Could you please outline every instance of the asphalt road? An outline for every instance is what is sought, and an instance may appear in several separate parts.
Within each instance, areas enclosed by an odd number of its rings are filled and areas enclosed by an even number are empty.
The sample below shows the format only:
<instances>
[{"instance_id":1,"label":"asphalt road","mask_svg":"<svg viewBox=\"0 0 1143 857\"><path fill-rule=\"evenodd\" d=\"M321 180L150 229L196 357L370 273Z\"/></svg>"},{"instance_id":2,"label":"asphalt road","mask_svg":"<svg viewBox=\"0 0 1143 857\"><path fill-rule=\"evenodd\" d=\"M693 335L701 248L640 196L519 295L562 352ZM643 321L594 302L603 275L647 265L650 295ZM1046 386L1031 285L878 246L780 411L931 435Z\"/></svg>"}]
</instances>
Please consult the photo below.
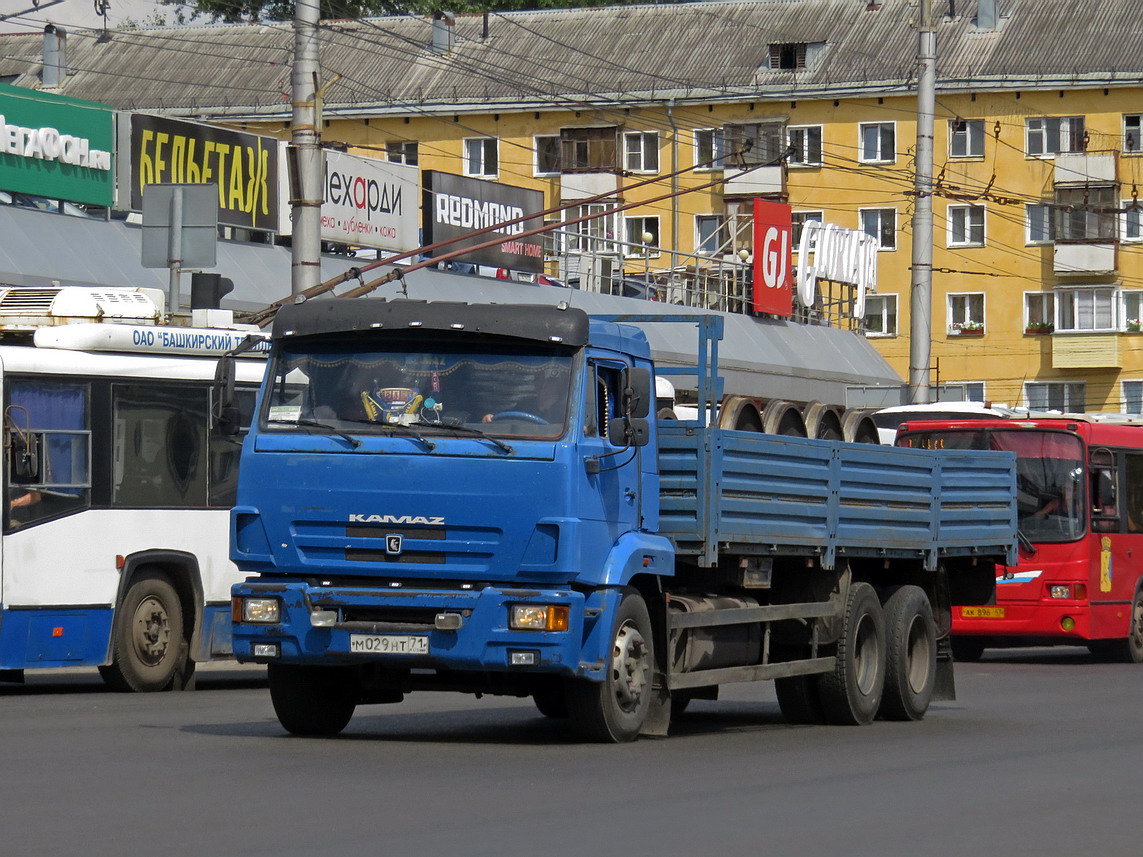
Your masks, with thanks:
<instances>
[{"instance_id":1,"label":"asphalt road","mask_svg":"<svg viewBox=\"0 0 1143 857\"><path fill-rule=\"evenodd\" d=\"M1143 667L1095 664L1082 649L989 652L979 664L958 665L958 701L935 704L921 723L878 723L865 727L790 727L783 722L769 684L730 687L719 702L697 702L668 738L612 747L576 743L558 722L546 720L525 700L422 694L400 705L361 708L341 738L320 740L288 738L276 722L260 672L235 666L203 669L197 692L128 696L105 691L91 672L31 676L26 686L0 685L0 856L131 855L251 857L255 855L461 855L621 855L892 855L1136 857L1143 853L1140 821Z\"/></svg>"}]
</instances>

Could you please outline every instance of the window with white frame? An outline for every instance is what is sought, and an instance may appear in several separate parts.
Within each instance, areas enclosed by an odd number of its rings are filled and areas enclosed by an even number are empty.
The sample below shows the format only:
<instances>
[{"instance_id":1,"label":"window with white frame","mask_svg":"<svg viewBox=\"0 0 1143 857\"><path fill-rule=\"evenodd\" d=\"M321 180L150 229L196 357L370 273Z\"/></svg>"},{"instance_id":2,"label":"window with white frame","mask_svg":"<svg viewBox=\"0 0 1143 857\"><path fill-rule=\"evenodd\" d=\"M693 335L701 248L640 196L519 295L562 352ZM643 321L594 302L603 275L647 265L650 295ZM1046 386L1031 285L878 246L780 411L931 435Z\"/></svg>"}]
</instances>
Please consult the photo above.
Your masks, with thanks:
<instances>
[{"instance_id":1,"label":"window with white frame","mask_svg":"<svg viewBox=\"0 0 1143 857\"><path fill-rule=\"evenodd\" d=\"M1143 131L1143 114L1124 114L1123 153L1138 153L1143 152L1143 140L1140 135Z\"/></svg>"},{"instance_id":2,"label":"window with white frame","mask_svg":"<svg viewBox=\"0 0 1143 857\"><path fill-rule=\"evenodd\" d=\"M795 250L800 246L801 238L804 226L807 222L814 221L819 222L824 222L824 211L796 211L792 213L792 245Z\"/></svg>"},{"instance_id":3,"label":"window with white frame","mask_svg":"<svg viewBox=\"0 0 1143 857\"><path fill-rule=\"evenodd\" d=\"M1143 209L1136 200L1123 200L1121 206L1124 209L1121 222L1121 237L1123 241L1136 241L1143 240L1143 218L1141 214Z\"/></svg>"},{"instance_id":4,"label":"window with white frame","mask_svg":"<svg viewBox=\"0 0 1143 857\"><path fill-rule=\"evenodd\" d=\"M891 122L882 123L859 123L859 160L868 163L890 163L896 161L895 142L895 123Z\"/></svg>"},{"instance_id":5,"label":"window with white frame","mask_svg":"<svg viewBox=\"0 0 1143 857\"><path fill-rule=\"evenodd\" d=\"M1026 244L1042 244L1054 242L1055 237L1055 229L1052 206L1045 204L1025 204L1026 233Z\"/></svg>"},{"instance_id":6,"label":"window with white frame","mask_svg":"<svg viewBox=\"0 0 1143 857\"><path fill-rule=\"evenodd\" d=\"M650 256L659 256L659 226L660 218L656 216L635 216L625 218L625 238L626 242L625 253L629 255Z\"/></svg>"},{"instance_id":7,"label":"window with white frame","mask_svg":"<svg viewBox=\"0 0 1143 857\"><path fill-rule=\"evenodd\" d=\"M1128 330L1133 331L1143 330L1143 290L1137 289L1129 289L1121 292L1123 327Z\"/></svg>"},{"instance_id":8,"label":"window with white frame","mask_svg":"<svg viewBox=\"0 0 1143 857\"><path fill-rule=\"evenodd\" d=\"M1026 119L1026 155L1031 156L1046 156L1062 153L1082 152L1085 148L1085 122L1082 116L1070 117L1038 117Z\"/></svg>"},{"instance_id":9,"label":"window with white frame","mask_svg":"<svg viewBox=\"0 0 1143 857\"><path fill-rule=\"evenodd\" d=\"M711 128L707 129L698 129L694 131L695 147L695 162L697 170L714 170L723 168L723 160L726 151L724 134L722 128Z\"/></svg>"},{"instance_id":10,"label":"window with white frame","mask_svg":"<svg viewBox=\"0 0 1143 857\"><path fill-rule=\"evenodd\" d=\"M1090 185L1083 187L1057 187L1055 194L1055 219L1056 223L1055 240L1059 242L1072 242L1113 241L1117 236L1118 209L1117 204L1117 187L1110 185L1099 186Z\"/></svg>"},{"instance_id":11,"label":"window with white frame","mask_svg":"<svg viewBox=\"0 0 1143 857\"><path fill-rule=\"evenodd\" d=\"M560 159L561 137L557 135L535 135L533 139L534 151L534 174L538 176L547 175L555 175L560 173Z\"/></svg>"},{"instance_id":12,"label":"window with white frame","mask_svg":"<svg viewBox=\"0 0 1143 857\"><path fill-rule=\"evenodd\" d=\"M980 119L957 119L949 121L949 158L979 158L984 156L984 121Z\"/></svg>"},{"instance_id":13,"label":"window with white frame","mask_svg":"<svg viewBox=\"0 0 1143 857\"><path fill-rule=\"evenodd\" d=\"M963 382L941 383L941 396L940 401L952 401L983 402L987 401L985 394L985 382L969 382ZM957 393L961 394L959 399L951 395Z\"/></svg>"},{"instance_id":14,"label":"window with white frame","mask_svg":"<svg viewBox=\"0 0 1143 857\"><path fill-rule=\"evenodd\" d=\"M498 138L468 138L464 140L465 159L464 164L464 175L475 177L495 177L498 173Z\"/></svg>"},{"instance_id":15,"label":"window with white frame","mask_svg":"<svg viewBox=\"0 0 1143 857\"><path fill-rule=\"evenodd\" d=\"M1057 320L1056 331L1109 331L1117 329L1118 325L1116 315L1117 302L1115 288L1084 288L1057 288L1056 293Z\"/></svg>"},{"instance_id":16,"label":"window with white frame","mask_svg":"<svg viewBox=\"0 0 1143 857\"><path fill-rule=\"evenodd\" d=\"M949 247L980 247L985 245L985 207L978 205L950 205L948 208L947 239Z\"/></svg>"},{"instance_id":17,"label":"window with white frame","mask_svg":"<svg viewBox=\"0 0 1143 857\"><path fill-rule=\"evenodd\" d=\"M728 234L726 218L721 215L695 215L696 241L696 252L707 254L713 254L729 252L728 241Z\"/></svg>"},{"instance_id":18,"label":"window with white frame","mask_svg":"<svg viewBox=\"0 0 1143 857\"><path fill-rule=\"evenodd\" d=\"M1124 380L1121 385L1122 393L1122 412L1126 414L1139 415L1143 415L1143 380Z\"/></svg>"},{"instance_id":19,"label":"window with white frame","mask_svg":"<svg viewBox=\"0 0 1143 857\"><path fill-rule=\"evenodd\" d=\"M947 298L948 320L948 328L951 333L984 331L985 310L984 293L964 293L962 294L949 294Z\"/></svg>"},{"instance_id":20,"label":"window with white frame","mask_svg":"<svg viewBox=\"0 0 1143 857\"><path fill-rule=\"evenodd\" d=\"M389 162L416 165L418 164L418 145L416 141L390 141L386 143L386 157Z\"/></svg>"},{"instance_id":21,"label":"window with white frame","mask_svg":"<svg viewBox=\"0 0 1143 857\"><path fill-rule=\"evenodd\" d=\"M860 226L862 231L878 239L881 250L896 250L896 208L883 208L881 209L859 209Z\"/></svg>"},{"instance_id":22,"label":"window with white frame","mask_svg":"<svg viewBox=\"0 0 1143 857\"><path fill-rule=\"evenodd\" d=\"M1025 406L1032 410L1051 410L1080 413L1086 410L1085 382L1026 382L1024 388Z\"/></svg>"},{"instance_id":23,"label":"window with white frame","mask_svg":"<svg viewBox=\"0 0 1143 857\"><path fill-rule=\"evenodd\" d=\"M882 294L880 295L867 295L865 305L865 314L863 322L863 329L867 337L897 336L897 294Z\"/></svg>"},{"instance_id":24,"label":"window with white frame","mask_svg":"<svg viewBox=\"0 0 1143 857\"><path fill-rule=\"evenodd\" d=\"M569 223L564 229L564 245L567 252L598 253L615 253L617 248L615 242L618 214L614 213L617 203L588 203L565 210L566 221L577 220L582 217L591 217L576 223Z\"/></svg>"},{"instance_id":25,"label":"window with white frame","mask_svg":"<svg viewBox=\"0 0 1143 857\"><path fill-rule=\"evenodd\" d=\"M636 172L659 172L659 138L657 132L632 132L624 134L626 170Z\"/></svg>"},{"instance_id":26,"label":"window with white frame","mask_svg":"<svg viewBox=\"0 0 1143 857\"><path fill-rule=\"evenodd\" d=\"M789 166L819 166L823 164L822 147L822 136L823 128L820 124L811 126L790 126L787 130L787 139L791 152L788 162Z\"/></svg>"},{"instance_id":27,"label":"window with white frame","mask_svg":"<svg viewBox=\"0 0 1143 857\"><path fill-rule=\"evenodd\" d=\"M1025 292L1024 303L1025 314L1024 327L1026 331L1042 333L1049 333L1054 330L1055 320L1055 294L1049 290L1040 292Z\"/></svg>"}]
</instances>

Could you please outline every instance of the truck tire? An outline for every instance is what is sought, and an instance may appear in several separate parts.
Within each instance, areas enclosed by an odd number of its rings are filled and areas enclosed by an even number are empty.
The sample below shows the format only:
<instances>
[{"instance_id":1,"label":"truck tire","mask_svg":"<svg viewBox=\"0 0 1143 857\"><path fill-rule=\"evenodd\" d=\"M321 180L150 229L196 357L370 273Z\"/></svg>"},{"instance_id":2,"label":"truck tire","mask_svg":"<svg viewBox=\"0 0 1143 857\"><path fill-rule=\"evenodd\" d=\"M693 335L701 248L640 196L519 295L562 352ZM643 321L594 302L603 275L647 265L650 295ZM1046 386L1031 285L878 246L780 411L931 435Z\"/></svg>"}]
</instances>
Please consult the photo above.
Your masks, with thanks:
<instances>
[{"instance_id":1,"label":"truck tire","mask_svg":"<svg viewBox=\"0 0 1143 857\"><path fill-rule=\"evenodd\" d=\"M826 722L839 725L863 725L872 722L880 706L885 680L885 641L884 618L879 600L872 586L864 581L851 584L846 603L842 634L837 644L836 663L834 670L819 677L818 690Z\"/></svg>"},{"instance_id":2,"label":"truck tire","mask_svg":"<svg viewBox=\"0 0 1143 857\"><path fill-rule=\"evenodd\" d=\"M543 716L554 719L567 719L569 715L566 691L561 683L557 685L540 689L532 694L533 701L537 709Z\"/></svg>"},{"instance_id":3,"label":"truck tire","mask_svg":"<svg viewBox=\"0 0 1143 857\"><path fill-rule=\"evenodd\" d=\"M357 704L353 693L352 676L345 668L281 664L269 664L267 673L272 705L281 725L292 734L304 736L332 736L341 732L351 719Z\"/></svg>"},{"instance_id":4,"label":"truck tire","mask_svg":"<svg viewBox=\"0 0 1143 857\"><path fill-rule=\"evenodd\" d=\"M886 629L886 667L885 684L879 715L885 719L902 721L923 719L931 700L936 680L936 628L929 599L919 586L905 585L896 590L886 602L883 609Z\"/></svg>"},{"instance_id":5,"label":"truck tire","mask_svg":"<svg viewBox=\"0 0 1143 857\"><path fill-rule=\"evenodd\" d=\"M599 683L578 678L570 684L568 690L568 711L573 730L587 740L606 743L628 742L636 739L647 716L653 693L654 654L651 625L646 603L634 589L628 589L619 603L611 636L612 644L605 679Z\"/></svg>"},{"instance_id":6,"label":"truck tire","mask_svg":"<svg viewBox=\"0 0 1143 857\"><path fill-rule=\"evenodd\" d=\"M825 722L825 715L823 711L818 689L818 677L800 675L775 679L775 690L781 713L790 725L817 725Z\"/></svg>"},{"instance_id":7,"label":"truck tire","mask_svg":"<svg viewBox=\"0 0 1143 857\"><path fill-rule=\"evenodd\" d=\"M114 617L111 643L112 659L110 664L98 669L108 687L121 692L152 692L171 689L181 661L186 661L187 654L182 605L175 587L166 573L154 568L141 571L129 587Z\"/></svg>"},{"instance_id":8,"label":"truck tire","mask_svg":"<svg viewBox=\"0 0 1143 857\"><path fill-rule=\"evenodd\" d=\"M1143 590L1135 592L1131 608L1131 616L1128 637L1121 639L1092 641L1088 643L1089 651L1098 659L1110 662L1135 663L1143 663Z\"/></svg>"}]
</instances>

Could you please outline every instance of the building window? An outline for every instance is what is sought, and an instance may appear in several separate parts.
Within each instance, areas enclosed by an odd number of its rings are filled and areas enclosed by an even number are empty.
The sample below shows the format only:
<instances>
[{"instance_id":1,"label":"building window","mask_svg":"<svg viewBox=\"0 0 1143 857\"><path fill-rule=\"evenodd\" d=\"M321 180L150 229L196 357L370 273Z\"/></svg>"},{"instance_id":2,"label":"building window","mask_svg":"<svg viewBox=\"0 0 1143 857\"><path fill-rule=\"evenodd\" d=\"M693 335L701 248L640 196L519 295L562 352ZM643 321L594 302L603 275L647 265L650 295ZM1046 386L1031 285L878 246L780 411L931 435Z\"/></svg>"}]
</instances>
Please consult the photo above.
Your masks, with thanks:
<instances>
[{"instance_id":1,"label":"building window","mask_svg":"<svg viewBox=\"0 0 1143 857\"><path fill-rule=\"evenodd\" d=\"M813 126L792 126L788 128L788 144L791 150L789 164L796 166L822 166L822 125Z\"/></svg>"},{"instance_id":2,"label":"building window","mask_svg":"<svg viewBox=\"0 0 1143 857\"><path fill-rule=\"evenodd\" d=\"M985 207L977 205L949 205L948 210L948 247L980 247L985 245Z\"/></svg>"},{"instance_id":3,"label":"building window","mask_svg":"<svg viewBox=\"0 0 1143 857\"><path fill-rule=\"evenodd\" d=\"M866 296L865 313L863 324L865 334L870 337L897 336L897 296L893 294Z\"/></svg>"},{"instance_id":4,"label":"building window","mask_svg":"<svg viewBox=\"0 0 1143 857\"><path fill-rule=\"evenodd\" d=\"M957 382L953 383L941 384L940 395L940 401L986 402L984 382ZM947 394L959 394L959 398Z\"/></svg>"},{"instance_id":5,"label":"building window","mask_svg":"<svg viewBox=\"0 0 1143 857\"><path fill-rule=\"evenodd\" d=\"M1029 382L1024 385L1025 406L1032 410L1050 410L1079 413L1086 410L1084 382Z\"/></svg>"},{"instance_id":6,"label":"building window","mask_svg":"<svg viewBox=\"0 0 1143 857\"><path fill-rule=\"evenodd\" d=\"M614 253L616 249L614 240L616 232L617 216L614 212L615 203L590 203L577 206L566 211L567 220L573 220L590 215L590 219L583 220L577 223L570 223L565 227L564 236L566 250L570 252L593 253Z\"/></svg>"},{"instance_id":7,"label":"building window","mask_svg":"<svg viewBox=\"0 0 1143 857\"><path fill-rule=\"evenodd\" d=\"M778 121L765 123L731 124L723 128L725 151L734 157L737 162L747 166L767 165L777 162L784 151L785 143L784 125Z\"/></svg>"},{"instance_id":8,"label":"building window","mask_svg":"<svg viewBox=\"0 0 1143 857\"><path fill-rule=\"evenodd\" d=\"M793 70L806 68L806 43L775 43L769 45L769 68L776 70Z\"/></svg>"},{"instance_id":9,"label":"building window","mask_svg":"<svg viewBox=\"0 0 1143 857\"><path fill-rule=\"evenodd\" d=\"M800 246L803 229L805 224L811 221L824 222L824 211L802 211L802 212L792 212L792 245L796 249Z\"/></svg>"},{"instance_id":10,"label":"building window","mask_svg":"<svg viewBox=\"0 0 1143 857\"><path fill-rule=\"evenodd\" d=\"M885 123L864 123L859 125L859 137L860 141L859 158L862 162L871 163L891 163L896 160L895 145L895 124L891 122Z\"/></svg>"},{"instance_id":11,"label":"building window","mask_svg":"<svg viewBox=\"0 0 1143 857\"><path fill-rule=\"evenodd\" d=\"M1025 293L1025 316L1024 327L1026 332L1035 333L1050 333L1054 330L1055 322L1055 309L1054 292L1031 292Z\"/></svg>"},{"instance_id":12,"label":"building window","mask_svg":"<svg viewBox=\"0 0 1143 857\"><path fill-rule=\"evenodd\" d=\"M388 162L418 165L418 145L416 141L390 141L386 143L386 154Z\"/></svg>"},{"instance_id":13,"label":"building window","mask_svg":"<svg viewBox=\"0 0 1143 857\"><path fill-rule=\"evenodd\" d=\"M564 172L588 172L611 171L619 169L618 148L618 139L619 129L615 126L604 127L568 128L561 129L561 167Z\"/></svg>"},{"instance_id":14,"label":"building window","mask_svg":"<svg viewBox=\"0 0 1143 857\"><path fill-rule=\"evenodd\" d=\"M948 327L949 333L954 335L984 331L985 310L983 293L948 294Z\"/></svg>"},{"instance_id":15,"label":"building window","mask_svg":"<svg viewBox=\"0 0 1143 857\"><path fill-rule=\"evenodd\" d=\"M1054 242L1055 237L1055 228L1052 216L1052 206L1045 204L1025 204L1026 232L1026 244L1042 244Z\"/></svg>"},{"instance_id":16,"label":"building window","mask_svg":"<svg viewBox=\"0 0 1143 857\"><path fill-rule=\"evenodd\" d=\"M979 158L984 156L984 122L980 119L965 120L959 119L949 121L949 154L951 158Z\"/></svg>"},{"instance_id":17,"label":"building window","mask_svg":"<svg viewBox=\"0 0 1143 857\"><path fill-rule=\"evenodd\" d=\"M625 217L625 233L627 245L624 252L629 255L646 256L658 256L659 240L659 216L654 216Z\"/></svg>"},{"instance_id":18,"label":"building window","mask_svg":"<svg viewBox=\"0 0 1143 857\"><path fill-rule=\"evenodd\" d=\"M1143 140L1141 140L1141 132L1143 132L1143 114L1125 114L1124 119L1123 153L1138 153L1143 152Z\"/></svg>"},{"instance_id":19,"label":"building window","mask_svg":"<svg viewBox=\"0 0 1143 857\"><path fill-rule=\"evenodd\" d=\"M861 230L879 240L881 250L896 250L896 209L890 208L882 209L863 209L859 211Z\"/></svg>"},{"instance_id":20,"label":"building window","mask_svg":"<svg viewBox=\"0 0 1143 857\"><path fill-rule=\"evenodd\" d=\"M1045 156L1060 153L1082 152L1085 148L1085 135L1084 116L1072 117L1039 117L1026 119L1026 153L1030 156Z\"/></svg>"},{"instance_id":21,"label":"building window","mask_svg":"<svg viewBox=\"0 0 1143 857\"><path fill-rule=\"evenodd\" d=\"M721 215L696 215L695 219L696 235L696 252L707 254L716 254L729 252L726 218Z\"/></svg>"},{"instance_id":22,"label":"building window","mask_svg":"<svg viewBox=\"0 0 1143 857\"><path fill-rule=\"evenodd\" d=\"M637 132L624 134L626 170L636 172L659 172L659 142L657 132Z\"/></svg>"},{"instance_id":23,"label":"building window","mask_svg":"<svg viewBox=\"0 0 1143 857\"><path fill-rule=\"evenodd\" d=\"M1108 186L1065 187L1057 188L1055 199L1056 207L1055 240L1075 242L1112 241L1116 239L1118 214L1116 187Z\"/></svg>"},{"instance_id":24,"label":"building window","mask_svg":"<svg viewBox=\"0 0 1143 857\"><path fill-rule=\"evenodd\" d=\"M534 145L534 174L538 176L543 175L552 175L560 173L560 143L561 139L559 135L537 135L533 137Z\"/></svg>"},{"instance_id":25,"label":"building window","mask_svg":"<svg viewBox=\"0 0 1143 857\"><path fill-rule=\"evenodd\" d=\"M465 159L464 166L464 175L474 177L495 177L498 173L498 138L469 138L464 140Z\"/></svg>"},{"instance_id":26,"label":"building window","mask_svg":"<svg viewBox=\"0 0 1143 857\"><path fill-rule=\"evenodd\" d=\"M1122 399L1123 401L1122 412L1126 414L1139 415L1143 415L1143 381L1138 380L1122 381Z\"/></svg>"},{"instance_id":27,"label":"building window","mask_svg":"<svg viewBox=\"0 0 1143 857\"><path fill-rule=\"evenodd\" d=\"M696 169L722 169L725 152L725 137L721 128L715 129L695 129L695 159Z\"/></svg>"},{"instance_id":28,"label":"building window","mask_svg":"<svg viewBox=\"0 0 1143 857\"><path fill-rule=\"evenodd\" d=\"M1126 330L1136 332L1143 330L1143 290L1124 290L1121 295L1122 301L1123 325Z\"/></svg>"},{"instance_id":29,"label":"building window","mask_svg":"<svg viewBox=\"0 0 1143 857\"><path fill-rule=\"evenodd\" d=\"M1124 209L1121 228L1121 236L1124 241L1136 241L1143 240L1143 218L1141 218L1141 209L1137 202L1124 200L1122 205Z\"/></svg>"},{"instance_id":30,"label":"building window","mask_svg":"<svg viewBox=\"0 0 1143 857\"><path fill-rule=\"evenodd\" d=\"M1117 329L1115 288L1068 288L1056 290L1057 319L1056 328L1059 331L1109 331Z\"/></svg>"}]
</instances>

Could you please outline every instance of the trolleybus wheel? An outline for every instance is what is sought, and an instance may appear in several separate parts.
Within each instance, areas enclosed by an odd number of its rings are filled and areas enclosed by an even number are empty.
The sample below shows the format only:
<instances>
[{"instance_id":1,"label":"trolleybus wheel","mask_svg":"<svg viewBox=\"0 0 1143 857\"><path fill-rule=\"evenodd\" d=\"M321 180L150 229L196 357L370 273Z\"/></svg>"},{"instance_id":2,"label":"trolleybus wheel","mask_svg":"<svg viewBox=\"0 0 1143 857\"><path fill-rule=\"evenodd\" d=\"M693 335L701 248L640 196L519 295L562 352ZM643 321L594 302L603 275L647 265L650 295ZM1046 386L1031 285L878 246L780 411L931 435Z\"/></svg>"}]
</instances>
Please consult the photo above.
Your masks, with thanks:
<instances>
[{"instance_id":1,"label":"trolleybus wheel","mask_svg":"<svg viewBox=\"0 0 1143 857\"><path fill-rule=\"evenodd\" d=\"M119 691L149 692L170 689L180 660L187 658L182 606L176 590L166 573L157 571L143 571L130 586L113 620L112 635L112 663L99 668L101 676L110 687Z\"/></svg>"},{"instance_id":2,"label":"trolleybus wheel","mask_svg":"<svg viewBox=\"0 0 1143 857\"><path fill-rule=\"evenodd\" d=\"M884 618L877 594L869 583L857 582L851 585L847 598L842 634L837 644L836 663L834 670L819 677L818 690L826 722L842 725L862 725L871 722L880 706L885 681L885 641Z\"/></svg>"},{"instance_id":3,"label":"trolleybus wheel","mask_svg":"<svg viewBox=\"0 0 1143 857\"><path fill-rule=\"evenodd\" d=\"M913 585L905 585L896 590L884 605L886 633L886 674L880 716L890 720L921 720L926 712L933 694L936 674L936 629L928 597L921 588Z\"/></svg>"},{"instance_id":4,"label":"trolleybus wheel","mask_svg":"<svg viewBox=\"0 0 1143 857\"><path fill-rule=\"evenodd\" d=\"M353 676L346 668L285 664L268 664L267 675L273 708L282 726L292 734L306 736L331 736L340 733L350 721L356 708L356 700L353 694Z\"/></svg>"}]
</instances>

